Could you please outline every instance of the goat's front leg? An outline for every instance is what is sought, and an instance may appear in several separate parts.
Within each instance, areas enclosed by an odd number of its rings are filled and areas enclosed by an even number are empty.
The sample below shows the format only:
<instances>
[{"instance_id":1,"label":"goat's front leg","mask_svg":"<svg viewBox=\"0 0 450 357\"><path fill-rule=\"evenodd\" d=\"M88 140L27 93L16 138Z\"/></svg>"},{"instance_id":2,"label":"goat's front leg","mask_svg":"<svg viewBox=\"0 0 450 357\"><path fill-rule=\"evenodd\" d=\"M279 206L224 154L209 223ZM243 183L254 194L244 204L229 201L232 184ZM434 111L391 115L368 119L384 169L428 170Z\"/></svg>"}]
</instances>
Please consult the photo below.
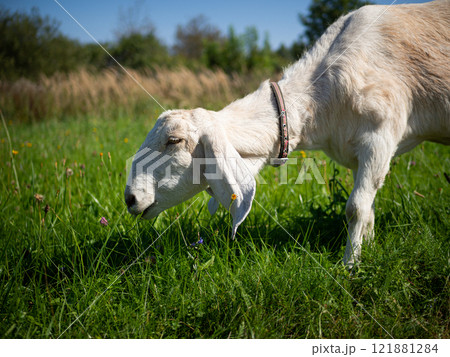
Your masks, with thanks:
<instances>
[{"instance_id":1,"label":"goat's front leg","mask_svg":"<svg viewBox=\"0 0 450 357\"><path fill-rule=\"evenodd\" d=\"M377 190L382 186L385 177L389 169L389 164L391 156L390 152L373 148L369 148L362 153L359 162L359 168L354 174L354 186L346 206L346 215L348 223L348 236L346 248L344 256L344 263L351 268L354 264L358 262L360 257L363 238L368 241L372 241L373 233L375 210L375 206L374 202Z\"/></svg>"},{"instance_id":2,"label":"goat's front leg","mask_svg":"<svg viewBox=\"0 0 450 357\"><path fill-rule=\"evenodd\" d=\"M375 198L372 203L371 208L368 214L367 219L365 226L365 227L362 228L362 235L363 241L369 243L373 241L374 236L374 232L375 210ZM356 183L357 174L357 170L353 170L352 173L353 173L354 183ZM349 219L348 215L346 219ZM353 212L349 212L350 214Z\"/></svg>"},{"instance_id":3,"label":"goat's front leg","mask_svg":"<svg viewBox=\"0 0 450 357\"><path fill-rule=\"evenodd\" d=\"M366 227L364 231L363 238L367 243L371 243L373 241L374 235L374 231L375 211L375 200L373 200L370 211L368 221Z\"/></svg>"}]
</instances>

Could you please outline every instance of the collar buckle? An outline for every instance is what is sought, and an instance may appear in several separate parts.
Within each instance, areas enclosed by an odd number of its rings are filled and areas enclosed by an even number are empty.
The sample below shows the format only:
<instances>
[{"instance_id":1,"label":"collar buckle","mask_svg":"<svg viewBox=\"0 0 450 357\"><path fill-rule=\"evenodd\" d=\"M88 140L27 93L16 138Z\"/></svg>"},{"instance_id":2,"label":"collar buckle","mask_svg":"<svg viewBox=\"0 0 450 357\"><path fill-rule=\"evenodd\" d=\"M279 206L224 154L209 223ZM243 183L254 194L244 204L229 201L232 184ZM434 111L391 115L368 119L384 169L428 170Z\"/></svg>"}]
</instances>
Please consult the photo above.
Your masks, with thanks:
<instances>
[{"instance_id":1,"label":"collar buckle","mask_svg":"<svg viewBox=\"0 0 450 357\"><path fill-rule=\"evenodd\" d=\"M285 164L288 160L287 156L286 158L271 158L270 161L270 165L274 167L279 167Z\"/></svg>"}]
</instances>

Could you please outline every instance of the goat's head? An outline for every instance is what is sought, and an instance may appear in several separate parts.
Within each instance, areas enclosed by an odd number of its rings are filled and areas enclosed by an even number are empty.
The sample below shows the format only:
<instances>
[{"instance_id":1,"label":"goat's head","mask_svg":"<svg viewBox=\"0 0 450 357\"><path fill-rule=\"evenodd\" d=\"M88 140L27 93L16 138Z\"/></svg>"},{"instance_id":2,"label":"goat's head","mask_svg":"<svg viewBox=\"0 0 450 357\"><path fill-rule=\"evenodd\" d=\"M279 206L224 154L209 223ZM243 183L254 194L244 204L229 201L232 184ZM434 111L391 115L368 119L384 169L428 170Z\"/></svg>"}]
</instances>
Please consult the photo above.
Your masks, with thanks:
<instances>
[{"instance_id":1,"label":"goat's head","mask_svg":"<svg viewBox=\"0 0 450 357\"><path fill-rule=\"evenodd\" d=\"M163 211L184 201L206 189L212 196L208 206L211 215L215 212L220 202L233 216L233 237L238 226L245 218L250 210L256 187L255 180L244 161L228 139L218 120L214 120L215 113L202 109L188 110L168 111L162 114L138 151L132 163L125 191L125 200L130 213L136 215L142 214L142 218L151 219Z\"/></svg>"}]
</instances>

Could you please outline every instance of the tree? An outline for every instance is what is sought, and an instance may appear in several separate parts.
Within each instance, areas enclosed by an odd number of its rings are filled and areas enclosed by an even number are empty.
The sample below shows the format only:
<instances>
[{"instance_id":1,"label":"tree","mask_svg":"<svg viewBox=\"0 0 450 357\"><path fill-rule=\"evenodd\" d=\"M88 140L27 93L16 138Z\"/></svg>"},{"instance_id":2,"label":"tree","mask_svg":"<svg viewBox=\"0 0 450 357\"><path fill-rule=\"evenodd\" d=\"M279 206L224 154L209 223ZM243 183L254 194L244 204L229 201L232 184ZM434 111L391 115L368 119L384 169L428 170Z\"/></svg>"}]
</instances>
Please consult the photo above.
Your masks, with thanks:
<instances>
[{"instance_id":1,"label":"tree","mask_svg":"<svg viewBox=\"0 0 450 357\"><path fill-rule=\"evenodd\" d=\"M259 63L261 60L260 52L258 44L259 36L257 29L253 26L247 27L242 37L243 46L247 60L246 66L248 70L252 70L259 65Z\"/></svg>"},{"instance_id":2,"label":"tree","mask_svg":"<svg viewBox=\"0 0 450 357\"><path fill-rule=\"evenodd\" d=\"M290 53L294 61L295 61L302 57L303 54L307 48L304 42L302 41L298 41L293 43L290 49Z\"/></svg>"},{"instance_id":3,"label":"tree","mask_svg":"<svg viewBox=\"0 0 450 357\"><path fill-rule=\"evenodd\" d=\"M201 59L205 48L205 42L221 41L221 34L219 29L208 23L207 19L202 14L190 20L185 26L178 25L176 33L176 41L174 47L174 52L188 59L193 59L197 60Z\"/></svg>"},{"instance_id":4,"label":"tree","mask_svg":"<svg viewBox=\"0 0 450 357\"><path fill-rule=\"evenodd\" d=\"M0 9L0 64L0 78L13 79L20 77L36 78L41 74L45 74L49 75L59 71L67 72L76 68L80 65L84 64L84 60L80 51L82 47L78 42L70 39L62 35L59 30L60 25L56 20L52 20L48 17L42 17L37 9L33 8L30 14L17 12L12 13L8 10Z\"/></svg>"},{"instance_id":5,"label":"tree","mask_svg":"<svg viewBox=\"0 0 450 357\"><path fill-rule=\"evenodd\" d=\"M228 37L224 47L223 57L224 59L224 70L228 73L236 72L241 73L245 69L246 65L244 50L244 46L242 38L237 35L233 27L230 25Z\"/></svg>"},{"instance_id":6,"label":"tree","mask_svg":"<svg viewBox=\"0 0 450 357\"><path fill-rule=\"evenodd\" d=\"M225 63L224 59L223 52L224 45L222 41L210 41L206 40L204 43L204 48L202 57L202 61L205 66L212 69L221 68L225 68Z\"/></svg>"},{"instance_id":7,"label":"tree","mask_svg":"<svg viewBox=\"0 0 450 357\"><path fill-rule=\"evenodd\" d=\"M156 32L155 27L150 19L146 15L145 9L143 7L144 3L143 0L136 0L133 5L125 9L121 7L119 8L118 17L118 23L114 33L117 39L129 36L135 34L148 34L150 33L155 34Z\"/></svg>"},{"instance_id":8,"label":"tree","mask_svg":"<svg viewBox=\"0 0 450 357\"><path fill-rule=\"evenodd\" d=\"M158 39L153 32L143 34L139 33L132 33L121 37L113 47L112 45L111 54L122 66L138 69L151 68L157 65L166 65L169 58L167 49ZM115 65L115 62L110 62L110 64Z\"/></svg>"},{"instance_id":9,"label":"tree","mask_svg":"<svg viewBox=\"0 0 450 357\"><path fill-rule=\"evenodd\" d=\"M104 69L109 63L110 65L111 60L107 53L96 43L88 43L83 46L82 50L85 61L91 67L96 70L100 69ZM109 44L105 43L101 45L107 49L111 50Z\"/></svg>"},{"instance_id":10,"label":"tree","mask_svg":"<svg viewBox=\"0 0 450 357\"><path fill-rule=\"evenodd\" d=\"M325 32L325 30L341 16L364 5L370 4L370 1L352 0L313 0L308 10L309 12L307 15L299 14L300 21L306 28L304 35L307 41L307 45L310 46Z\"/></svg>"},{"instance_id":11,"label":"tree","mask_svg":"<svg viewBox=\"0 0 450 357\"><path fill-rule=\"evenodd\" d=\"M167 65L169 61L169 54L167 48L156 35L156 31L155 27L144 11L142 0L136 0L134 4L125 10L121 8L119 12L118 23L115 33L117 39L110 47L110 54L123 66L139 70L156 66ZM89 52L90 58L90 63L102 66L102 56L95 48L91 48ZM115 66L116 62L110 58L106 58L107 65Z\"/></svg>"}]
</instances>

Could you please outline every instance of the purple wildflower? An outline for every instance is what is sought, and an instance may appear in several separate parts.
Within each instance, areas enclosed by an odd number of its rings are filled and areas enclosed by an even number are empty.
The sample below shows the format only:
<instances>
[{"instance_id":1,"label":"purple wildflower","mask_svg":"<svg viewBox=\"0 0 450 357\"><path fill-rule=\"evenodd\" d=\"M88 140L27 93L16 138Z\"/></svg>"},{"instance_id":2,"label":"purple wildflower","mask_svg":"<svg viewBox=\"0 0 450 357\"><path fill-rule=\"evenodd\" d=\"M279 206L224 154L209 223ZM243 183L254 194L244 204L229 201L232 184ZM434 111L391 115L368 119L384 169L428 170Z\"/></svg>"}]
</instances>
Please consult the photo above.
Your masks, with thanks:
<instances>
[{"instance_id":1,"label":"purple wildflower","mask_svg":"<svg viewBox=\"0 0 450 357\"><path fill-rule=\"evenodd\" d=\"M409 166L415 166L416 164L416 162L412 160L412 162L411 160L409 164L411 165Z\"/></svg>"},{"instance_id":2,"label":"purple wildflower","mask_svg":"<svg viewBox=\"0 0 450 357\"><path fill-rule=\"evenodd\" d=\"M102 226L107 226L109 224L105 217L102 217L100 221L100 224L104 225Z\"/></svg>"},{"instance_id":3,"label":"purple wildflower","mask_svg":"<svg viewBox=\"0 0 450 357\"><path fill-rule=\"evenodd\" d=\"M196 242L190 244L192 245L189 246L194 247L195 247L204 243L203 238L201 237L198 238L200 239Z\"/></svg>"}]
</instances>

